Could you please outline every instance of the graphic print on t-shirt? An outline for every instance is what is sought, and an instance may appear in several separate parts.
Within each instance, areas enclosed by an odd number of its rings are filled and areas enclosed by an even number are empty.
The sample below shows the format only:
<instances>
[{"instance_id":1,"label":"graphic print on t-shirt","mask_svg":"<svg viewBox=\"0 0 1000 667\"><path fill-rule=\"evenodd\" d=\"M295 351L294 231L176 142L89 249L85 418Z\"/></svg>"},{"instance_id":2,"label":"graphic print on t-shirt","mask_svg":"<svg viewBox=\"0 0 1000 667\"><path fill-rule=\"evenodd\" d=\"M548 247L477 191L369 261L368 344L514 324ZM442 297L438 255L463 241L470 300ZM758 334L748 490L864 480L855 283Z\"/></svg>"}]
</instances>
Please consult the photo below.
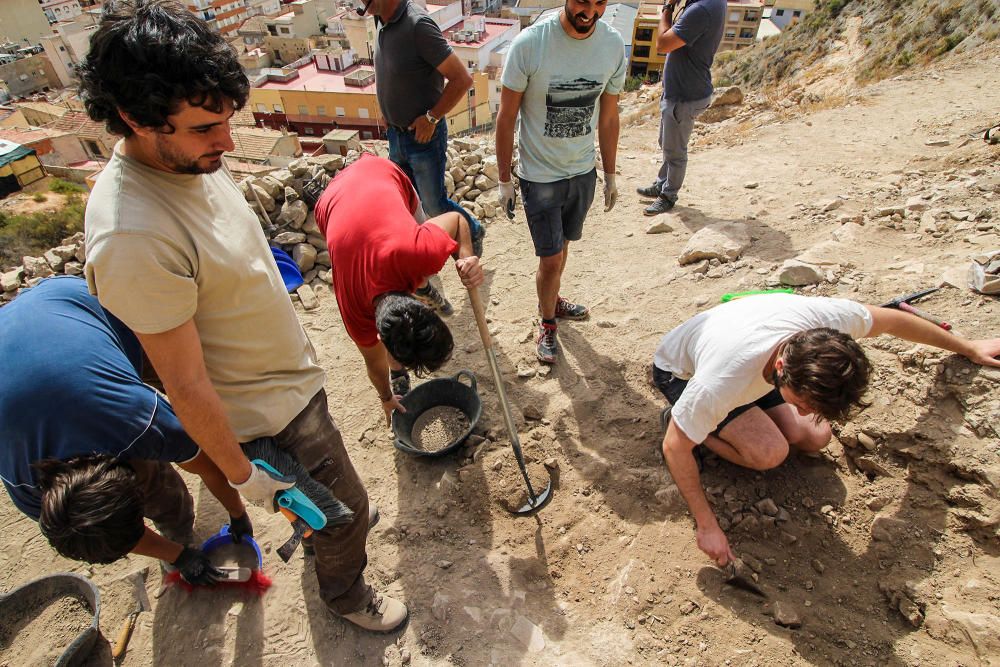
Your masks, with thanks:
<instances>
[{"instance_id":1,"label":"graphic print on t-shirt","mask_svg":"<svg viewBox=\"0 0 1000 667\"><path fill-rule=\"evenodd\" d=\"M584 136L592 132L591 122L595 108L595 104L605 85L594 79L580 76L572 79L553 77L549 83L546 96L546 118L544 132L545 137L570 138Z\"/></svg>"}]
</instances>

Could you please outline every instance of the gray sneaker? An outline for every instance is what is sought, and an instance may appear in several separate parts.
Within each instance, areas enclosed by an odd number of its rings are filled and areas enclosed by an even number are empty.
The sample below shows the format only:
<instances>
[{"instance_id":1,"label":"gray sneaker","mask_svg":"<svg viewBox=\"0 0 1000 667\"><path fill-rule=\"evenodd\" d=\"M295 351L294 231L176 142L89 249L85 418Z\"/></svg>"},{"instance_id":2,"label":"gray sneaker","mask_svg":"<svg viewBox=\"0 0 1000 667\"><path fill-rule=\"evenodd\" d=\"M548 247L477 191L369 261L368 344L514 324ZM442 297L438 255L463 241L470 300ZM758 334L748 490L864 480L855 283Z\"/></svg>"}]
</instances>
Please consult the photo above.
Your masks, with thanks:
<instances>
[{"instance_id":1,"label":"gray sneaker","mask_svg":"<svg viewBox=\"0 0 1000 667\"><path fill-rule=\"evenodd\" d=\"M655 184L649 186L643 187L639 187L635 190L640 196L648 198L655 198L659 197L661 193L661 189L659 185Z\"/></svg>"},{"instance_id":2,"label":"gray sneaker","mask_svg":"<svg viewBox=\"0 0 1000 667\"><path fill-rule=\"evenodd\" d=\"M661 195L657 197L657 199L644 209L644 216L653 216L670 211L675 206L676 198L672 198Z\"/></svg>"},{"instance_id":3,"label":"gray sneaker","mask_svg":"<svg viewBox=\"0 0 1000 667\"><path fill-rule=\"evenodd\" d=\"M551 364L555 364L558 351L556 336L557 326L541 322L539 328L538 337L536 343L536 353L539 360L544 363Z\"/></svg>"}]
</instances>

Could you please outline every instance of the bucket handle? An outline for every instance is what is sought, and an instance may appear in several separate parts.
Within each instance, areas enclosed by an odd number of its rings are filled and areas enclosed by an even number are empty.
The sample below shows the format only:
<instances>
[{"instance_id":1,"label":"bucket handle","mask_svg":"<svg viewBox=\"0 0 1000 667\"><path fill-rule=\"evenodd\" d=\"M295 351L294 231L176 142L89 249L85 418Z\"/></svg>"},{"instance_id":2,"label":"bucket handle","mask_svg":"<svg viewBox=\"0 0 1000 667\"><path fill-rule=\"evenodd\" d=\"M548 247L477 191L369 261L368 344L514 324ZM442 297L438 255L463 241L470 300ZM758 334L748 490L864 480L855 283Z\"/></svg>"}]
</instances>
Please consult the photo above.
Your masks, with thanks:
<instances>
[{"instance_id":1,"label":"bucket handle","mask_svg":"<svg viewBox=\"0 0 1000 667\"><path fill-rule=\"evenodd\" d=\"M470 387L473 391L477 391L477 382L476 378L473 373L469 370L464 369L459 371L451 378L456 381L460 381L460 378L464 377L464 378L468 379Z\"/></svg>"}]
</instances>

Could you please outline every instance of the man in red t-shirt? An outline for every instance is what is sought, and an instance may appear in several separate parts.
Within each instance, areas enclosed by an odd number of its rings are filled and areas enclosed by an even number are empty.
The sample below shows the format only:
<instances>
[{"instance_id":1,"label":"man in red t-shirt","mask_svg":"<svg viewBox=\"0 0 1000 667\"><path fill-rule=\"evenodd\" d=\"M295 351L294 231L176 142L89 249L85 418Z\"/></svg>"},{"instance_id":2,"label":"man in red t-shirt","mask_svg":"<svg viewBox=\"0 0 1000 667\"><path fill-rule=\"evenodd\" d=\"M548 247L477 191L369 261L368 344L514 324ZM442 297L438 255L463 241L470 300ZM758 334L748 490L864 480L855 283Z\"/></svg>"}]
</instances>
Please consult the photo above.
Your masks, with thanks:
<instances>
[{"instance_id":1,"label":"man in red t-shirt","mask_svg":"<svg viewBox=\"0 0 1000 667\"><path fill-rule=\"evenodd\" d=\"M427 278L439 272L449 256L454 257L457 271L466 288L477 288L484 280L478 258L473 255L471 234L466 218L452 211L419 223L417 218L424 218L417 194L405 173L391 161L366 154L331 180L315 206L316 222L326 237L332 265L333 288L345 327L364 357L369 379L378 392L388 421L393 409L405 410L398 401L408 389L407 368L419 375L438 369L451 356L453 342L450 330L434 309L413 296L419 288L427 286Z\"/></svg>"}]
</instances>

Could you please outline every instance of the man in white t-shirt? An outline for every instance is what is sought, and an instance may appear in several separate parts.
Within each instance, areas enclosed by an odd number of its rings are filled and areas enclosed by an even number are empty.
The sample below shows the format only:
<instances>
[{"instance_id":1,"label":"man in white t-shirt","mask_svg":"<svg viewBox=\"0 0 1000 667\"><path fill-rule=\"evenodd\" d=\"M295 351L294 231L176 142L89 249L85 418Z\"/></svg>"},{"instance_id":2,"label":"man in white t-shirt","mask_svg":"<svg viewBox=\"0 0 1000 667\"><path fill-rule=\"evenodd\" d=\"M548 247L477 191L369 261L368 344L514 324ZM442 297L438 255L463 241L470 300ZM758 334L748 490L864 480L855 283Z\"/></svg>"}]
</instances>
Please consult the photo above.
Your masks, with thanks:
<instances>
[{"instance_id":1,"label":"man in white t-shirt","mask_svg":"<svg viewBox=\"0 0 1000 667\"><path fill-rule=\"evenodd\" d=\"M624 85L626 62L623 39L613 27L599 20L606 8L605 0L567 0L563 9L555 16L540 21L518 35L510 45L503 69L501 97L496 122L496 153L499 172L499 204L512 218L515 193L510 177L516 124L518 132L519 159L518 168L525 213L539 263L536 278L540 323L535 351L540 361L551 364L557 358L556 319L585 319L589 313L588 307L568 301L559 294L570 242L581 239L583 224L594 197L597 179L594 144L595 132L600 147L604 180L604 209L609 212L616 202L615 167L619 130L618 97Z\"/></svg>"},{"instance_id":2,"label":"man in white t-shirt","mask_svg":"<svg viewBox=\"0 0 1000 667\"><path fill-rule=\"evenodd\" d=\"M888 334L961 354L978 364L1000 367L1000 339L966 340L917 317L898 310L865 305L842 299L775 294L742 298L698 314L662 337L654 356L653 381L672 405L664 414L669 420L662 446L663 457L697 524L697 546L721 566L735 558L701 487L694 450L701 442L724 460L759 471L776 467L786 458L790 447L811 453L828 445L831 435L829 420L842 420L867 390L871 363L854 339Z\"/></svg>"},{"instance_id":3,"label":"man in white t-shirt","mask_svg":"<svg viewBox=\"0 0 1000 667\"><path fill-rule=\"evenodd\" d=\"M341 435L328 410L324 372L292 306L258 220L224 164L223 153L233 150L229 119L248 99L249 83L231 47L203 21L178 4L156 0L107 1L81 72L81 91L89 115L123 137L93 188L86 210L86 279L101 305L134 331L153 365L185 430L243 496L274 512L274 494L294 479L276 479L246 457L239 444L268 436L355 513L351 524L318 530L312 538L320 597L333 613L369 631L392 631L407 619L404 603L378 594L365 582L367 532L374 518L363 483L353 467Z\"/></svg>"}]
</instances>

